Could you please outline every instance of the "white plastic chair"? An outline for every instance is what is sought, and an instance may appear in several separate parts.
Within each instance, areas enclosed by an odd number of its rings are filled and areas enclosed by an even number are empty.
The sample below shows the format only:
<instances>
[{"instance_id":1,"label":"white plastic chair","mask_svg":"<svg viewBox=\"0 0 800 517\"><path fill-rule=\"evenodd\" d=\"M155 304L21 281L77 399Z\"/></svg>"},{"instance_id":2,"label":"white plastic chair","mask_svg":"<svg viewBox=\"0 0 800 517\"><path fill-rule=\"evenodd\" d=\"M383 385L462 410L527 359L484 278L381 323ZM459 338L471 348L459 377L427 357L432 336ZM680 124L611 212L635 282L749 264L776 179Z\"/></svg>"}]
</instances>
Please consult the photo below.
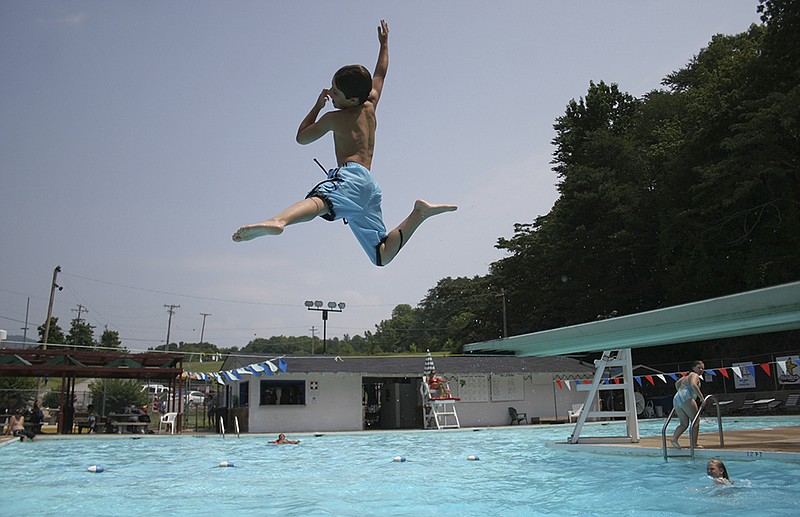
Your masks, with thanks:
<instances>
[{"instance_id":1,"label":"white plastic chair","mask_svg":"<svg viewBox=\"0 0 800 517\"><path fill-rule=\"evenodd\" d=\"M584 404L573 404L572 406L572 410L568 411L569 422L572 423L574 418L577 422L577 420L581 413L584 406Z\"/></svg>"},{"instance_id":2,"label":"white plastic chair","mask_svg":"<svg viewBox=\"0 0 800 517\"><path fill-rule=\"evenodd\" d=\"M177 416L176 412L165 413L160 419L159 422L159 431L160 433L163 424L170 432L170 434L175 434L175 428Z\"/></svg>"}]
</instances>

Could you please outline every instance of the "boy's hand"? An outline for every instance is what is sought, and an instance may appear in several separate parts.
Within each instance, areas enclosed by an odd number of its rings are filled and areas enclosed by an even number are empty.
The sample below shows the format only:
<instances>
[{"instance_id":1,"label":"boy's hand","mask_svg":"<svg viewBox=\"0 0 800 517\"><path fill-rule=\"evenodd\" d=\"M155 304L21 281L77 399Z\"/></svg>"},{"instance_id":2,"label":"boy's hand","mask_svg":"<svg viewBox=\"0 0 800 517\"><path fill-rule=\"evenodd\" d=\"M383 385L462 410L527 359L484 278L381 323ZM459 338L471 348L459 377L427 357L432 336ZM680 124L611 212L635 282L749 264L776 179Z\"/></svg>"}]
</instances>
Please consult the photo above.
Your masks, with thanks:
<instances>
[{"instance_id":1,"label":"boy's hand","mask_svg":"<svg viewBox=\"0 0 800 517\"><path fill-rule=\"evenodd\" d=\"M330 89L323 89L318 98L316 102L316 108L320 110L324 108L326 104L330 97Z\"/></svg>"},{"instance_id":2,"label":"boy's hand","mask_svg":"<svg viewBox=\"0 0 800 517\"><path fill-rule=\"evenodd\" d=\"M388 37L389 29L388 25L386 21L382 19L380 22L380 26L377 28L378 34L378 40L381 45L386 45L388 42Z\"/></svg>"}]
</instances>

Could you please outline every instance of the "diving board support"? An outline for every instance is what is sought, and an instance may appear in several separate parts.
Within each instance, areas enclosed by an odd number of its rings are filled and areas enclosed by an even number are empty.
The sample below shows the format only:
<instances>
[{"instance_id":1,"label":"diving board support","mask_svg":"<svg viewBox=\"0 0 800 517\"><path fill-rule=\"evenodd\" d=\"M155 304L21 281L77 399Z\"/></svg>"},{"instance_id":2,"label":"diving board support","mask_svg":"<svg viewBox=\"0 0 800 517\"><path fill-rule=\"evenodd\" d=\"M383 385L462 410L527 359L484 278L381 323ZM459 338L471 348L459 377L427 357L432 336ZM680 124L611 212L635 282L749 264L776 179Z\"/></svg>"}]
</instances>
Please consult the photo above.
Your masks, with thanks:
<instances>
[{"instance_id":1,"label":"diving board support","mask_svg":"<svg viewBox=\"0 0 800 517\"><path fill-rule=\"evenodd\" d=\"M639 436L637 412L633 382L632 354L630 347L621 349L604 351L600 359L595 361L595 375L588 393L584 407L579 416L575 428L567 441L572 444L583 443L617 443L626 442L635 443L639 442ZM627 436L581 437L581 433L588 418L615 418L625 416ZM620 411L611 410L601 411L592 411L593 403L597 399L600 392L610 390L624 390L624 410ZM609 382L612 376L617 368L621 368L622 376L622 381L617 383Z\"/></svg>"}]
</instances>

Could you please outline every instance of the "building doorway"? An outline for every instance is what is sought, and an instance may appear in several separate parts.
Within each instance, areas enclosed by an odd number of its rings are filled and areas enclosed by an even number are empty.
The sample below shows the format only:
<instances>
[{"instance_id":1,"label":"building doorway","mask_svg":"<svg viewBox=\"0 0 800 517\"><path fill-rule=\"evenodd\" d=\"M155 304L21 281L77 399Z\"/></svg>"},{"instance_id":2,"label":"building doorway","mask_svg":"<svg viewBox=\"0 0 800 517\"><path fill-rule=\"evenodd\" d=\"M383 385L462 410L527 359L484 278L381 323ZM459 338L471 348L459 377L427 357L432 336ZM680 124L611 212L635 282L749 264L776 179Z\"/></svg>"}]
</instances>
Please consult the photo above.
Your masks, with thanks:
<instances>
[{"instance_id":1,"label":"building doorway","mask_svg":"<svg viewBox=\"0 0 800 517\"><path fill-rule=\"evenodd\" d=\"M363 377L362 382L362 399L364 420L363 429L381 429L381 430L422 428L422 418L421 397L419 391L421 378L403 377Z\"/></svg>"}]
</instances>

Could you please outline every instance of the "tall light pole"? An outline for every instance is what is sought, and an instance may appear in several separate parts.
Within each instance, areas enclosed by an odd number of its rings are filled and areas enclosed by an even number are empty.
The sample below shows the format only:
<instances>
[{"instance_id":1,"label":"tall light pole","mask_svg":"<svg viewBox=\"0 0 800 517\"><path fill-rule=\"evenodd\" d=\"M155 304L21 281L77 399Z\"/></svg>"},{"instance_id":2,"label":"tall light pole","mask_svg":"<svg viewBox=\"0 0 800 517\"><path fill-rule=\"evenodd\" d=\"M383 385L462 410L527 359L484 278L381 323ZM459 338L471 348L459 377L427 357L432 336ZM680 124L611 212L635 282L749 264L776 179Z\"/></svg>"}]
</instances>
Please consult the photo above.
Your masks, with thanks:
<instances>
[{"instance_id":1,"label":"tall light pole","mask_svg":"<svg viewBox=\"0 0 800 517\"><path fill-rule=\"evenodd\" d=\"M329 312L342 312L347 305L343 302L327 302L327 307L323 307L323 302L318 300L316 301L305 301L305 305L308 310L321 311L322 313L323 327L323 354L326 354L326 342L327 338L326 334L328 315Z\"/></svg>"},{"instance_id":2,"label":"tall light pole","mask_svg":"<svg viewBox=\"0 0 800 517\"><path fill-rule=\"evenodd\" d=\"M54 301L55 290L58 289L59 291L63 289L62 287L58 286L56 282L58 273L61 272L60 266L56 266L53 273L47 317L45 324L44 336L43 337L42 349L47 349L48 340L49 338L50 324L52 316L52 312Z\"/></svg>"},{"instance_id":3,"label":"tall light pole","mask_svg":"<svg viewBox=\"0 0 800 517\"><path fill-rule=\"evenodd\" d=\"M201 316L203 316L203 320L201 330L200 343L203 343L204 335L204 330L206 319L206 318L212 314L209 313L200 313Z\"/></svg>"}]
</instances>

